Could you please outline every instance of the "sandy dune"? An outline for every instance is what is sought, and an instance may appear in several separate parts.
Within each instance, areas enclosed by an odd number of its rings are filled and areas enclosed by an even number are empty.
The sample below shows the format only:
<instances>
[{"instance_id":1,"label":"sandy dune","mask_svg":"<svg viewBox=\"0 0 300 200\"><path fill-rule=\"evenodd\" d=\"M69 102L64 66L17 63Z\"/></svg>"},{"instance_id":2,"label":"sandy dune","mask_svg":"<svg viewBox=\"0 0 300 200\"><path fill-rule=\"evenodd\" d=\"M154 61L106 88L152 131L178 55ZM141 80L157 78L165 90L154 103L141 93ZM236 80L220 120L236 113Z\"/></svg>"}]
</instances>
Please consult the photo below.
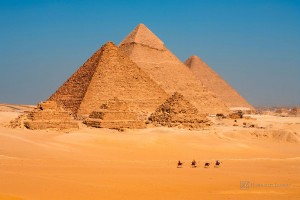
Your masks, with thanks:
<instances>
[{"instance_id":1,"label":"sandy dune","mask_svg":"<svg viewBox=\"0 0 300 200\"><path fill-rule=\"evenodd\" d=\"M151 128L139 130L126 130L122 132L105 129L94 129L83 127L78 130L67 133L61 133L54 131L34 131L22 129L12 129L7 126L7 122L21 114L12 107L2 105L0 107L0 199L98 199L243 199L300 199L300 151L298 139L300 132L300 118L264 116L253 116L257 119L252 121L268 128L263 130L238 126L232 126L233 120L223 121L207 130L198 131L164 128ZM281 130L283 134L295 134L295 140L290 141L285 137L277 138L270 134L274 130ZM223 162L220 168L203 168L204 162L213 162L217 159ZM243 191L240 187L240 181L249 181L253 185ZM198 160L199 168L191 168L190 164L192 159ZM186 163L179 170L175 165L179 159ZM264 130L262 136L252 133L259 133ZM260 185L256 184L281 184L279 185Z\"/></svg>"}]
</instances>

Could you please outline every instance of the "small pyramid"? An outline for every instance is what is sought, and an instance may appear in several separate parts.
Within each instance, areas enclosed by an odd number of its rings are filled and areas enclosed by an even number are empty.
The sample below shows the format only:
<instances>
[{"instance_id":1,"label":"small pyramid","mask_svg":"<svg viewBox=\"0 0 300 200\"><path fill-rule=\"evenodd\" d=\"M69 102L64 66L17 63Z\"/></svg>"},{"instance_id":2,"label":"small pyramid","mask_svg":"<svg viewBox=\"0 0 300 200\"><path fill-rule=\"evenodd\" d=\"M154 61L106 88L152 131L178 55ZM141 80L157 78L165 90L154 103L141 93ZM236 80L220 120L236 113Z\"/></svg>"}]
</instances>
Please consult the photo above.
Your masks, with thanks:
<instances>
[{"instance_id":1,"label":"small pyramid","mask_svg":"<svg viewBox=\"0 0 300 200\"><path fill-rule=\"evenodd\" d=\"M87 118L84 122L87 126L99 128L121 129L126 128L134 129L141 128L145 128L145 123L139 118L139 114L137 112L131 111L130 112L129 107L125 101L122 101L117 98L113 98L115 99L109 100L104 104L100 106L100 108L94 111L90 114L88 120Z\"/></svg>"},{"instance_id":2,"label":"small pyramid","mask_svg":"<svg viewBox=\"0 0 300 200\"><path fill-rule=\"evenodd\" d=\"M164 46L162 41L155 35L144 25L140 24L119 44L120 50L129 57L159 85L171 96L174 92L181 92L189 102L191 102L201 113L205 114L228 113L229 109L216 95L209 91L202 84L184 64Z\"/></svg>"},{"instance_id":3,"label":"small pyramid","mask_svg":"<svg viewBox=\"0 0 300 200\"><path fill-rule=\"evenodd\" d=\"M202 128L210 125L208 119L203 115L199 114L199 112L195 106L194 106L188 101L184 98L182 94L176 92L161 105L157 108L155 112L150 115L149 120L151 122L156 125L158 124L163 126L172 127L197 128Z\"/></svg>"},{"instance_id":4,"label":"small pyramid","mask_svg":"<svg viewBox=\"0 0 300 200\"><path fill-rule=\"evenodd\" d=\"M78 124L73 118L73 117L70 112L67 112L54 101L46 101L38 104L36 108L30 112L26 112L18 118L13 122L11 123L15 124L15 128L17 126L21 127L25 127L29 129L57 129L61 130L66 129L71 129L78 128Z\"/></svg>"},{"instance_id":5,"label":"small pyramid","mask_svg":"<svg viewBox=\"0 0 300 200\"><path fill-rule=\"evenodd\" d=\"M203 85L216 94L217 97L224 101L226 105L230 108L235 109L233 108L240 109L245 109L254 110L254 108L235 90L223 79L211 68L197 56L191 56L190 58L185 61L185 63L194 74L203 84Z\"/></svg>"},{"instance_id":6,"label":"small pyramid","mask_svg":"<svg viewBox=\"0 0 300 200\"><path fill-rule=\"evenodd\" d=\"M150 30L143 24L139 24L121 43L120 46L123 45L137 43L135 44L140 44L156 49L160 50L164 50L165 48L164 43Z\"/></svg>"},{"instance_id":7,"label":"small pyramid","mask_svg":"<svg viewBox=\"0 0 300 200\"><path fill-rule=\"evenodd\" d=\"M116 97L127 102L129 107L137 111L150 113L168 97L166 93L143 71L132 61L120 51L118 47L111 42L108 42L103 46L58 89L49 99L55 101L66 109L70 111L78 117L82 117L87 116L108 100Z\"/></svg>"}]
</instances>

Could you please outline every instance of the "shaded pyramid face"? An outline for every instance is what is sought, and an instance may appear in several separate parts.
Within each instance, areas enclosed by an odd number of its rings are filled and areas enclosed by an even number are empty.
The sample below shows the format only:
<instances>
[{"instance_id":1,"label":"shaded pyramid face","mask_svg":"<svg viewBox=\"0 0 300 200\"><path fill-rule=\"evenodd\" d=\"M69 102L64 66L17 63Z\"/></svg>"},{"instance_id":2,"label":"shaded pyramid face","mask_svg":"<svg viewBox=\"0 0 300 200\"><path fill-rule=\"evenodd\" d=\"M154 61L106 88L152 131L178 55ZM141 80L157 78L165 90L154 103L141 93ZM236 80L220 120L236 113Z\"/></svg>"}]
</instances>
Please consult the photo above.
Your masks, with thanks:
<instances>
[{"instance_id":1,"label":"shaded pyramid face","mask_svg":"<svg viewBox=\"0 0 300 200\"><path fill-rule=\"evenodd\" d=\"M100 59L101 49L100 49L94 53L72 76L47 100L54 101L55 101L66 109L74 114L76 114L85 95L90 82Z\"/></svg>"},{"instance_id":2,"label":"shaded pyramid face","mask_svg":"<svg viewBox=\"0 0 300 200\"><path fill-rule=\"evenodd\" d=\"M125 55L111 42L109 42L104 45L57 90L49 99L57 102L66 109L72 111L75 115L82 116L89 115L92 111L96 110L104 103L108 100L116 97L127 102L130 109L137 111L151 112L167 98L167 94L143 71Z\"/></svg>"},{"instance_id":3,"label":"shaded pyramid face","mask_svg":"<svg viewBox=\"0 0 300 200\"><path fill-rule=\"evenodd\" d=\"M174 92L179 92L183 94L187 100L197 107L200 113L206 114L225 113L229 111L226 105L211 92L207 90L186 66L174 55L165 47L163 42L143 24L140 24L120 43L119 48L135 62L143 70L171 96Z\"/></svg>"},{"instance_id":4,"label":"shaded pyramid face","mask_svg":"<svg viewBox=\"0 0 300 200\"><path fill-rule=\"evenodd\" d=\"M228 107L234 109L234 108L239 109L240 109L244 108L253 110L254 108L237 92L224 80L213 70L204 62L198 57L196 56L191 56L185 63L190 69L194 74L203 84L205 86L213 92L222 100L223 100Z\"/></svg>"}]
</instances>

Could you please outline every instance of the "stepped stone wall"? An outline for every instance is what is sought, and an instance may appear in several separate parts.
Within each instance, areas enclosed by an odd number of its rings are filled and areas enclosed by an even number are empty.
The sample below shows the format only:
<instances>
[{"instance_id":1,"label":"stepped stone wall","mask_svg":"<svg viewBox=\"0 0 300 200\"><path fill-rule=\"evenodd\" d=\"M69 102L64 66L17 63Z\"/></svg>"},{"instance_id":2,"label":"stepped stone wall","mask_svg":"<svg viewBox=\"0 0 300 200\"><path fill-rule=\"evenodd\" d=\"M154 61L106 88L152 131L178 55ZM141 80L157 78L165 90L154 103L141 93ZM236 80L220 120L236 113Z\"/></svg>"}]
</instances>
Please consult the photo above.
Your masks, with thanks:
<instances>
[{"instance_id":1,"label":"stepped stone wall","mask_svg":"<svg viewBox=\"0 0 300 200\"><path fill-rule=\"evenodd\" d=\"M105 128L116 129L129 128L134 129L141 128L145 128L145 124L143 120L140 118L138 113L133 111L130 111L128 106L126 102L124 101L119 100L118 98L115 98L111 100L106 101L108 102L106 103L101 105L99 109L92 112L89 116L90 117L83 122L87 125L87 126L99 128Z\"/></svg>"},{"instance_id":2,"label":"stepped stone wall","mask_svg":"<svg viewBox=\"0 0 300 200\"><path fill-rule=\"evenodd\" d=\"M44 101L46 102L41 102L33 111L27 112L26 112L14 121L15 126L25 127L29 129L61 129L59 130L66 129L71 129L78 128L78 123L74 120L72 114L71 116L70 112L66 111L61 107L54 101Z\"/></svg>"}]
</instances>

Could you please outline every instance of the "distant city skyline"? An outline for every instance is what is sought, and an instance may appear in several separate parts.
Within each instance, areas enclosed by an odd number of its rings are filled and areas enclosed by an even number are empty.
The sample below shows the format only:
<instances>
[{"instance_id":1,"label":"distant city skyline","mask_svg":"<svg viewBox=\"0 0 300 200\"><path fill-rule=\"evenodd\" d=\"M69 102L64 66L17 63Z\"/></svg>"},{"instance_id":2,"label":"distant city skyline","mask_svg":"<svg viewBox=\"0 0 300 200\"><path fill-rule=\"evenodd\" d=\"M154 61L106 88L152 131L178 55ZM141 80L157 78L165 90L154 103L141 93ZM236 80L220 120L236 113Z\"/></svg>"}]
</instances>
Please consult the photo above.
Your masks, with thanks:
<instances>
[{"instance_id":1,"label":"distant city skyline","mask_svg":"<svg viewBox=\"0 0 300 200\"><path fill-rule=\"evenodd\" d=\"M2 29L0 33L0 103L29 104L35 104L46 99L64 82L98 49L107 41L112 41L118 45L139 23L143 23L154 32L177 57L183 62L192 55L197 55L213 69L254 106L300 106L300 1L269 1L265 0L241 1L175 1L32 1L13 1L0 2L0 24Z\"/></svg>"}]
</instances>

